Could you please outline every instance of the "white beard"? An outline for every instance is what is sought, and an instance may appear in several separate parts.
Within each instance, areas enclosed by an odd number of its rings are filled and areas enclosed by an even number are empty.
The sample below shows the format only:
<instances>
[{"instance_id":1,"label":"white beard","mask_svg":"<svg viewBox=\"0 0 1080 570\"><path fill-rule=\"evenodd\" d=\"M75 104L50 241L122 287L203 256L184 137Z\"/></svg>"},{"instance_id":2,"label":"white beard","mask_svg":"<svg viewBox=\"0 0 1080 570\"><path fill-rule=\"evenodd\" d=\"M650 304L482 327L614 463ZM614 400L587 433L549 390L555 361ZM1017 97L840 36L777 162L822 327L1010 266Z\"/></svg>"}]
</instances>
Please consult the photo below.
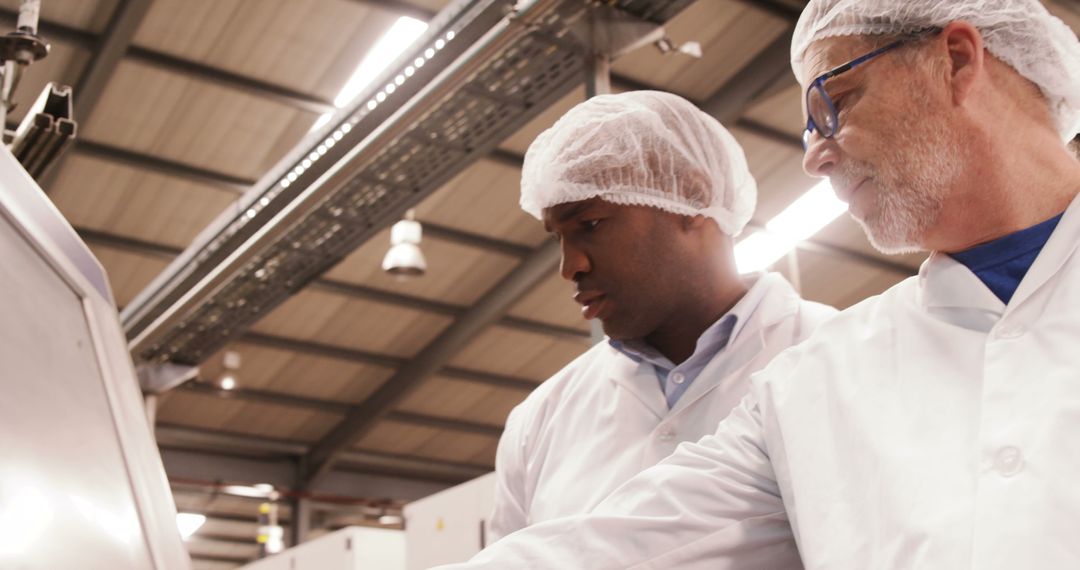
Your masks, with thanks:
<instances>
[{"instance_id":1,"label":"white beard","mask_svg":"<svg viewBox=\"0 0 1080 570\"><path fill-rule=\"evenodd\" d=\"M846 166L843 178L854 181L866 176L873 180L872 206L863 216L852 215L863 229L872 245L884 254L903 254L922 250L927 232L937 224L946 197L959 175L965 150L960 140L955 140L947 126L931 117L924 117L919 120L924 126L919 133L903 129L887 143L895 150L881 168L875 169L864 162Z\"/></svg>"}]
</instances>

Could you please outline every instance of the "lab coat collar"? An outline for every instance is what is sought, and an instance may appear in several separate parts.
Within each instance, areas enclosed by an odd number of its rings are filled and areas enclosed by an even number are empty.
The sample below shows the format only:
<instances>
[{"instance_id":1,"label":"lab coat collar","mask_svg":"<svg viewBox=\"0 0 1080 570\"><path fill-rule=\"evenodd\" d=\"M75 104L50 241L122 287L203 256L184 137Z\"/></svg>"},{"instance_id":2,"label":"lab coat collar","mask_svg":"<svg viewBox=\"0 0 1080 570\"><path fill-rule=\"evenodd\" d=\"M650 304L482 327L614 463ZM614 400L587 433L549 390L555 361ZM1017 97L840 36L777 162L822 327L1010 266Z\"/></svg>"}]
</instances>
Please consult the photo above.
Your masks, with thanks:
<instances>
[{"instance_id":1,"label":"lab coat collar","mask_svg":"<svg viewBox=\"0 0 1080 570\"><path fill-rule=\"evenodd\" d=\"M799 295L785 278L778 273L764 273L756 277L747 293L732 310L739 315L739 321L732 333L733 340L743 329L760 331L788 318L798 310L801 300Z\"/></svg>"},{"instance_id":2,"label":"lab coat collar","mask_svg":"<svg viewBox=\"0 0 1080 570\"><path fill-rule=\"evenodd\" d=\"M633 395L659 419L663 419L668 413L668 405L664 394L660 387L652 364L644 360L636 360L610 346L604 346L610 355L608 364L604 373L610 381L625 389Z\"/></svg>"},{"instance_id":3,"label":"lab coat collar","mask_svg":"<svg viewBox=\"0 0 1080 570\"><path fill-rule=\"evenodd\" d=\"M760 354L766 345L765 336L770 328L798 311L800 298L791 285L778 273L767 273L747 278L754 281L749 290L730 312L739 315L738 323L725 349L723 358L714 358L701 372L671 410L672 415L688 408L722 384L727 379L735 377Z\"/></svg>"},{"instance_id":4,"label":"lab coat collar","mask_svg":"<svg viewBox=\"0 0 1080 570\"><path fill-rule=\"evenodd\" d=\"M1010 302L1007 311L1019 306L1058 273L1077 248L1080 241L1080 195L1076 195L1066 210L1060 221L1015 292Z\"/></svg>"},{"instance_id":5,"label":"lab coat collar","mask_svg":"<svg viewBox=\"0 0 1080 570\"><path fill-rule=\"evenodd\" d=\"M919 277L920 304L930 312L940 309L970 309L986 311L1000 315L1004 311L1005 305L980 279L965 266L946 254L939 252L933 252L920 268Z\"/></svg>"},{"instance_id":6,"label":"lab coat collar","mask_svg":"<svg viewBox=\"0 0 1080 570\"><path fill-rule=\"evenodd\" d=\"M714 358L705 367L672 409L668 409L666 400L651 364L638 362L610 347L613 355L606 374L610 380L630 391L660 419L684 409L719 385L723 380L747 365L765 347L764 334L769 328L798 311L800 298L788 282L777 272L747 276L750 286L747 292L722 319L731 314L737 315L737 323L726 346L727 358Z\"/></svg>"},{"instance_id":7,"label":"lab coat collar","mask_svg":"<svg viewBox=\"0 0 1080 570\"><path fill-rule=\"evenodd\" d=\"M940 252L934 252L921 266L919 274L919 302L930 313L959 310L984 313L996 320L1007 311L1019 305L1057 273L1080 242L1080 194L1067 209L1057 227L1022 281L1007 307L974 273L948 255Z\"/></svg>"}]
</instances>

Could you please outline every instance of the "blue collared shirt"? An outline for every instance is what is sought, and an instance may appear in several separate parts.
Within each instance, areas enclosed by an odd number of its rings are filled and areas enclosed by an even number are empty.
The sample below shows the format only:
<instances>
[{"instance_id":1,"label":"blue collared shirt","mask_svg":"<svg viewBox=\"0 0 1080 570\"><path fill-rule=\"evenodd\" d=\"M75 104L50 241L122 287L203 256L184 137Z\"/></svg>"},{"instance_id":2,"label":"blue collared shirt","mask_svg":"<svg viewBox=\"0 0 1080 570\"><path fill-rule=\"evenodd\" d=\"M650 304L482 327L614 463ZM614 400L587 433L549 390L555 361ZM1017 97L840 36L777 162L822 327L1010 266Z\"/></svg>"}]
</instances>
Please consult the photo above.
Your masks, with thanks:
<instances>
[{"instance_id":1,"label":"blue collared shirt","mask_svg":"<svg viewBox=\"0 0 1080 570\"><path fill-rule=\"evenodd\" d=\"M669 409L673 408L679 399L706 366L727 347L735 335L737 326L740 322L736 310L743 304L741 300L734 309L719 319L702 333L697 342L693 354L685 361L676 365L652 347L640 341L625 341L609 340L610 345L636 362L646 362L652 365L657 375L661 389L665 395Z\"/></svg>"},{"instance_id":2,"label":"blue collared shirt","mask_svg":"<svg viewBox=\"0 0 1080 570\"><path fill-rule=\"evenodd\" d=\"M987 243L950 255L956 260L966 266L1004 303L1008 304L1020 283L1049 239L1064 214L1060 214L1050 219L1028 228L1002 237Z\"/></svg>"}]
</instances>

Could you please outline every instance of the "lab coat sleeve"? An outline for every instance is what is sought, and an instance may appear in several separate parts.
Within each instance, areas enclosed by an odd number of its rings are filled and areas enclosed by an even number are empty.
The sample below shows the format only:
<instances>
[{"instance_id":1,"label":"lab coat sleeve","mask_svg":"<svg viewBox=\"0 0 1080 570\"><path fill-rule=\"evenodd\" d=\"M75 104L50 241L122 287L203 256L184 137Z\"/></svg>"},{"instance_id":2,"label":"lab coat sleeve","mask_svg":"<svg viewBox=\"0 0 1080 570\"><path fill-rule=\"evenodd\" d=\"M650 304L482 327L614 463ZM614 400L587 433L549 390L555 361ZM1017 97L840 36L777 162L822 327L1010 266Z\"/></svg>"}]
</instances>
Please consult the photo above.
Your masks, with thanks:
<instances>
[{"instance_id":1,"label":"lab coat sleeve","mask_svg":"<svg viewBox=\"0 0 1080 570\"><path fill-rule=\"evenodd\" d=\"M496 454L496 487L494 505L488 528L490 537L489 544L494 542L528 525L526 482L527 471L525 467L523 429L522 425L524 410L519 406L514 409L508 417Z\"/></svg>"},{"instance_id":2,"label":"lab coat sleeve","mask_svg":"<svg viewBox=\"0 0 1080 570\"><path fill-rule=\"evenodd\" d=\"M803 568L765 447L760 408L751 394L719 427L717 432L695 443L683 443L673 455L631 479L588 514L544 522L511 534L464 564L444 567L445 570L525 568L536 569L588 568L593 569L637 569L784 570Z\"/></svg>"}]
</instances>

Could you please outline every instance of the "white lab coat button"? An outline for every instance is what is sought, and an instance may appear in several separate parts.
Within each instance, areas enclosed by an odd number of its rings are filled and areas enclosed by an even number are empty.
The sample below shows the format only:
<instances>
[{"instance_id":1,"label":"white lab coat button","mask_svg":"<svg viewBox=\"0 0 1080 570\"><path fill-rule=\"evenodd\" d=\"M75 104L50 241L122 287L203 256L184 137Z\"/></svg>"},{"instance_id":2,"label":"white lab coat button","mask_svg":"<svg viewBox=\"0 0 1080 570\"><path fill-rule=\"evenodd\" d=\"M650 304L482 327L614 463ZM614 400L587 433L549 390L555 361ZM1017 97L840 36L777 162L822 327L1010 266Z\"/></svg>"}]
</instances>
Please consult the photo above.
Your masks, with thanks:
<instances>
[{"instance_id":1,"label":"white lab coat button","mask_svg":"<svg viewBox=\"0 0 1080 570\"><path fill-rule=\"evenodd\" d=\"M1026 332L1023 326L1016 325L1002 325L996 332L996 337L1000 339L1012 339L1020 337Z\"/></svg>"},{"instance_id":2,"label":"white lab coat button","mask_svg":"<svg viewBox=\"0 0 1080 570\"><path fill-rule=\"evenodd\" d=\"M1006 477L1010 477L1022 471L1024 467L1024 462L1020 450L1014 447L1011 446L1000 449L996 455L994 467L1002 475Z\"/></svg>"},{"instance_id":3,"label":"white lab coat button","mask_svg":"<svg viewBox=\"0 0 1080 570\"><path fill-rule=\"evenodd\" d=\"M671 375L671 379L674 384L679 385L685 381L685 377L683 373L679 372L676 372Z\"/></svg>"},{"instance_id":4,"label":"white lab coat button","mask_svg":"<svg viewBox=\"0 0 1080 570\"><path fill-rule=\"evenodd\" d=\"M665 424L659 427L657 431L657 438L662 441L670 441L675 437L676 433L673 427L669 425Z\"/></svg>"}]
</instances>

